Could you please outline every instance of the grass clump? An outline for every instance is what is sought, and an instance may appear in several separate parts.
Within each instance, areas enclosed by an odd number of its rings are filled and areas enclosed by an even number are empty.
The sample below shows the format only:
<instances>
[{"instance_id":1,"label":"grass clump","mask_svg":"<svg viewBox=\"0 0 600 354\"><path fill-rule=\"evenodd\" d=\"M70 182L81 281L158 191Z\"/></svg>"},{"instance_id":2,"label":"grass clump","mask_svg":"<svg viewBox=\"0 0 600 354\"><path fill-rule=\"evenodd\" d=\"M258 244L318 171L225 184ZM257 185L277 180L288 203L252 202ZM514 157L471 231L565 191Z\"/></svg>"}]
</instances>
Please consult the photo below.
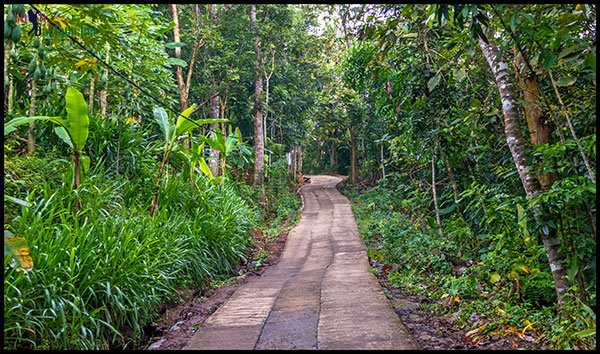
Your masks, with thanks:
<instances>
[{"instance_id":1,"label":"grass clump","mask_svg":"<svg viewBox=\"0 0 600 354\"><path fill-rule=\"evenodd\" d=\"M19 215L5 222L5 229L27 240L34 266L29 272L18 271L9 264L9 256L4 259L4 349L98 349L127 348L139 343L144 334L143 328L152 321L157 307L162 303L176 299L178 288L191 284L208 286L210 281L226 277L251 245L249 230L256 222L252 209L240 196L230 182L212 183L202 176L197 179L195 189L181 179L171 178L167 187L161 191L160 207L154 218L148 217L149 197L135 182L114 180L96 170L74 194L67 184L43 183L25 198L32 206L22 206ZM81 198L81 210L74 212L77 197ZM125 200L123 196L138 196L133 200Z\"/></svg>"}]
</instances>

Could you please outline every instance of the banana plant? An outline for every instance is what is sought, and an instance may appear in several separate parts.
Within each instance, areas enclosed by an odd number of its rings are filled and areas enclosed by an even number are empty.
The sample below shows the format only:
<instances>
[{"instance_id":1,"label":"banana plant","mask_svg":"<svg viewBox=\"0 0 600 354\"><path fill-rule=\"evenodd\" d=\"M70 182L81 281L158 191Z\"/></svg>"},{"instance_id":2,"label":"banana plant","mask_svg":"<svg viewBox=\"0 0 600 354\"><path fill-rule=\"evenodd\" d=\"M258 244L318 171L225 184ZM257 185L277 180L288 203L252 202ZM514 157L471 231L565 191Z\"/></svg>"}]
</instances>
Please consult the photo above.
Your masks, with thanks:
<instances>
[{"instance_id":1,"label":"banana plant","mask_svg":"<svg viewBox=\"0 0 600 354\"><path fill-rule=\"evenodd\" d=\"M218 127L215 132L210 132L211 138L205 137L199 137L202 141L208 144L215 150L220 151L221 161L220 167L221 171L221 175L223 176L227 173L226 166L226 162L231 153L240 148L242 143L240 128L235 128L235 133L232 132L231 126L229 126L229 133L226 137ZM209 179L212 174L204 173L209 175ZM203 172L205 171L200 165ZM205 166L207 164L203 161Z\"/></svg>"},{"instance_id":2,"label":"banana plant","mask_svg":"<svg viewBox=\"0 0 600 354\"><path fill-rule=\"evenodd\" d=\"M7 123L4 128L4 136L16 130L18 126L37 120L43 120L50 121L58 125L54 130L56 134L72 148L74 155L74 188L78 189L81 179L81 167L83 162L84 167L89 165L89 157L81 154L89 133L89 119L87 105L81 92L74 88L68 87L65 98L67 115L66 119L61 117L36 116L30 117L17 117Z\"/></svg>"},{"instance_id":3,"label":"banana plant","mask_svg":"<svg viewBox=\"0 0 600 354\"><path fill-rule=\"evenodd\" d=\"M185 110L178 116L176 121L173 120L171 113L167 113L165 109L161 107L155 107L153 110L154 117L164 136L165 142L162 160L155 186L154 196L151 202L151 215L153 218L158 208L158 202L159 190L164 169L169 155L182 136L203 124L227 122L227 119L204 119L192 120L188 118L194 110L196 106L195 104Z\"/></svg>"}]
</instances>

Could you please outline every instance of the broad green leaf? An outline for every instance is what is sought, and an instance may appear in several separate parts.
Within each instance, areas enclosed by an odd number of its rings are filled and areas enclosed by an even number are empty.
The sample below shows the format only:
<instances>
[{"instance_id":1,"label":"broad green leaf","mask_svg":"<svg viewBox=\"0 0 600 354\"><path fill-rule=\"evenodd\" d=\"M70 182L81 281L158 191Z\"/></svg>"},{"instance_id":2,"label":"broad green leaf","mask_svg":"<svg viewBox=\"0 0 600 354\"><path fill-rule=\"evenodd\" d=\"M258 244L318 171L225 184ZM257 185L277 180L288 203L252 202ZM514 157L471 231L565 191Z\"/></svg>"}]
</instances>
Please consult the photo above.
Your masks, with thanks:
<instances>
[{"instance_id":1,"label":"broad green leaf","mask_svg":"<svg viewBox=\"0 0 600 354\"><path fill-rule=\"evenodd\" d=\"M463 81L466 76L466 74L464 70L464 67L460 68L458 68L453 70L453 74L458 81Z\"/></svg>"},{"instance_id":2,"label":"broad green leaf","mask_svg":"<svg viewBox=\"0 0 600 354\"><path fill-rule=\"evenodd\" d=\"M574 279L578 272L579 268L578 260L576 256L570 259L570 264L567 270L567 277L569 281L569 282L573 283Z\"/></svg>"},{"instance_id":3,"label":"broad green leaf","mask_svg":"<svg viewBox=\"0 0 600 354\"><path fill-rule=\"evenodd\" d=\"M547 70L552 67L557 58L557 56L553 53L549 51L544 51L541 56L540 59L542 59L542 69Z\"/></svg>"},{"instance_id":4,"label":"broad green leaf","mask_svg":"<svg viewBox=\"0 0 600 354\"><path fill-rule=\"evenodd\" d=\"M476 98L471 98L470 101L470 106L474 108L478 108L482 106L481 102Z\"/></svg>"},{"instance_id":5,"label":"broad green leaf","mask_svg":"<svg viewBox=\"0 0 600 354\"><path fill-rule=\"evenodd\" d=\"M88 171L90 167L90 157L82 154L80 157L81 161L81 168L84 173Z\"/></svg>"},{"instance_id":6,"label":"broad green leaf","mask_svg":"<svg viewBox=\"0 0 600 354\"><path fill-rule=\"evenodd\" d=\"M73 145L70 138L68 133L63 126L58 126L54 128L55 133L70 147L73 148Z\"/></svg>"},{"instance_id":7,"label":"broad green leaf","mask_svg":"<svg viewBox=\"0 0 600 354\"><path fill-rule=\"evenodd\" d=\"M175 23L173 22L169 22L165 27L159 30L160 33L162 33L166 32L171 29L175 27Z\"/></svg>"},{"instance_id":8,"label":"broad green leaf","mask_svg":"<svg viewBox=\"0 0 600 354\"><path fill-rule=\"evenodd\" d=\"M169 60L169 62L173 65L177 65L183 67L187 67L187 63L184 60L176 58L171 57L167 59Z\"/></svg>"},{"instance_id":9,"label":"broad green leaf","mask_svg":"<svg viewBox=\"0 0 600 354\"><path fill-rule=\"evenodd\" d=\"M36 116L31 117L17 117L5 124L4 129L4 135L8 134L15 130L18 126L37 120L46 120L51 121L57 124L64 125L64 120L60 117Z\"/></svg>"},{"instance_id":10,"label":"broad green leaf","mask_svg":"<svg viewBox=\"0 0 600 354\"><path fill-rule=\"evenodd\" d=\"M165 47L172 49L178 47L182 47L186 45L186 43L180 42L179 43L175 42L165 43Z\"/></svg>"},{"instance_id":11,"label":"broad green leaf","mask_svg":"<svg viewBox=\"0 0 600 354\"><path fill-rule=\"evenodd\" d=\"M452 212L456 209L457 204L455 203L454 203L449 206L443 209L439 210L440 215L444 215L448 214Z\"/></svg>"},{"instance_id":12,"label":"broad green leaf","mask_svg":"<svg viewBox=\"0 0 600 354\"><path fill-rule=\"evenodd\" d=\"M197 126L194 122L189 119L190 114L191 114L196 106L195 104L185 110L178 116L175 131L175 137L178 137Z\"/></svg>"},{"instance_id":13,"label":"broad green leaf","mask_svg":"<svg viewBox=\"0 0 600 354\"><path fill-rule=\"evenodd\" d=\"M584 62L589 68L593 70L594 74L596 71L596 57L594 52L590 52L587 56Z\"/></svg>"},{"instance_id":14,"label":"broad green leaf","mask_svg":"<svg viewBox=\"0 0 600 354\"><path fill-rule=\"evenodd\" d=\"M205 175L209 177L210 180L214 179L214 177L211 171L204 158L202 157L201 157L198 162L201 170Z\"/></svg>"},{"instance_id":15,"label":"broad green leaf","mask_svg":"<svg viewBox=\"0 0 600 354\"><path fill-rule=\"evenodd\" d=\"M210 124L215 123L228 122L228 119L204 119L192 120L188 118L190 114L193 110L195 108L195 104L194 104L179 115L177 122L176 133L174 134L178 137L191 130L198 127L203 124Z\"/></svg>"},{"instance_id":16,"label":"broad green leaf","mask_svg":"<svg viewBox=\"0 0 600 354\"><path fill-rule=\"evenodd\" d=\"M556 81L556 85L559 86L569 86L575 83L576 81L576 77L565 77Z\"/></svg>"},{"instance_id":17,"label":"broad green leaf","mask_svg":"<svg viewBox=\"0 0 600 354\"><path fill-rule=\"evenodd\" d=\"M239 144L240 143L241 145L242 141L242 135L240 130L239 127L236 127L235 132L236 138Z\"/></svg>"},{"instance_id":18,"label":"broad green leaf","mask_svg":"<svg viewBox=\"0 0 600 354\"><path fill-rule=\"evenodd\" d=\"M490 275L490 279L489 279L491 283L495 283L499 281L501 278L501 276L496 272L491 272Z\"/></svg>"},{"instance_id":19,"label":"broad green leaf","mask_svg":"<svg viewBox=\"0 0 600 354\"><path fill-rule=\"evenodd\" d=\"M165 142L169 144L170 128L170 127L168 115L164 108L160 107L154 107L153 109L153 113L155 121L157 122L163 133L165 138Z\"/></svg>"},{"instance_id":20,"label":"broad green leaf","mask_svg":"<svg viewBox=\"0 0 600 354\"><path fill-rule=\"evenodd\" d=\"M229 156L235 146L237 141L235 138L236 137L228 137L225 141L225 145L224 143L225 148L225 152L224 152L226 157Z\"/></svg>"},{"instance_id":21,"label":"broad green leaf","mask_svg":"<svg viewBox=\"0 0 600 354\"><path fill-rule=\"evenodd\" d=\"M75 88L69 87L66 94L66 108L67 114L66 125L66 129L69 134L75 150L82 150L88 137L89 129L89 125L88 108L82 93Z\"/></svg>"},{"instance_id":22,"label":"broad green leaf","mask_svg":"<svg viewBox=\"0 0 600 354\"><path fill-rule=\"evenodd\" d=\"M437 86L441 78L441 73L438 73L429 80L427 84L430 92Z\"/></svg>"}]
</instances>

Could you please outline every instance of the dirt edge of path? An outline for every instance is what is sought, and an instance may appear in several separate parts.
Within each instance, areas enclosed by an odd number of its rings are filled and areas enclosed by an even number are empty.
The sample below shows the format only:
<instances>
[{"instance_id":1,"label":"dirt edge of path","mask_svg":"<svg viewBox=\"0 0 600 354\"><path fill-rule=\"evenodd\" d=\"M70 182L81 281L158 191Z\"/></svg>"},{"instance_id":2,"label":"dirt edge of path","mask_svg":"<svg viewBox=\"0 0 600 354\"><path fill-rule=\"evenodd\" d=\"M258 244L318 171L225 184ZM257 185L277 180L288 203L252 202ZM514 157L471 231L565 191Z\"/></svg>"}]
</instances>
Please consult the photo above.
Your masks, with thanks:
<instances>
[{"instance_id":1,"label":"dirt edge of path","mask_svg":"<svg viewBox=\"0 0 600 354\"><path fill-rule=\"evenodd\" d=\"M200 326L219 308L226 302L240 286L260 276L269 268L278 262L280 257L283 252L289 231L294 225L295 213L284 221L280 227L281 231L277 236L268 238L259 227L251 230L252 236L255 240L254 247L249 253L247 260L255 259L259 252L266 251L268 255L258 266L255 262L248 262L237 267L229 281L212 288L202 287L179 289L181 300L165 304L157 311L160 315L159 319L144 328L145 334L142 344L130 349L139 350L182 350Z\"/></svg>"}]
</instances>

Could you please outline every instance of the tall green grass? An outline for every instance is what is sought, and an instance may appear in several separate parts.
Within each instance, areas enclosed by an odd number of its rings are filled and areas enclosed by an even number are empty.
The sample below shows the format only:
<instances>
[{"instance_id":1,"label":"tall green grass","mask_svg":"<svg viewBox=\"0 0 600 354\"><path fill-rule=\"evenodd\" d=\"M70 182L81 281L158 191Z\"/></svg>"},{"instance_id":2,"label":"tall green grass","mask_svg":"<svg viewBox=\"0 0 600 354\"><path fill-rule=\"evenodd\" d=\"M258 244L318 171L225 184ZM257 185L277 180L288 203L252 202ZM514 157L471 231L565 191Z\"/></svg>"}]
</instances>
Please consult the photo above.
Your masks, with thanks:
<instances>
[{"instance_id":1,"label":"tall green grass","mask_svg":"<svg viewBox=\"0 0 600 354\"><path fill-rule=\"evenodd\" d=\"M35 267L27 273L18 272L4 260L4 349L104 349L130 347L143 339L143 327L151 321L158 305L177 298L177 287L192 284L202 284L226 275L244 255L251 242L248 230L255 224L255 217L250 207L228 183L215 185L200 176L197 189L172 176L167 187L161 191L160 207L154 219L148 216L148 194L134 181L113 181L97 171L80 186L77 195L71 192L67 182L57 188L45 183L27 197L31 207L21 207L21 214L4 227L28 241ZM74 208L78 195L82 200L82 210L75 215Z\"/></svg>"}]
</instances>

